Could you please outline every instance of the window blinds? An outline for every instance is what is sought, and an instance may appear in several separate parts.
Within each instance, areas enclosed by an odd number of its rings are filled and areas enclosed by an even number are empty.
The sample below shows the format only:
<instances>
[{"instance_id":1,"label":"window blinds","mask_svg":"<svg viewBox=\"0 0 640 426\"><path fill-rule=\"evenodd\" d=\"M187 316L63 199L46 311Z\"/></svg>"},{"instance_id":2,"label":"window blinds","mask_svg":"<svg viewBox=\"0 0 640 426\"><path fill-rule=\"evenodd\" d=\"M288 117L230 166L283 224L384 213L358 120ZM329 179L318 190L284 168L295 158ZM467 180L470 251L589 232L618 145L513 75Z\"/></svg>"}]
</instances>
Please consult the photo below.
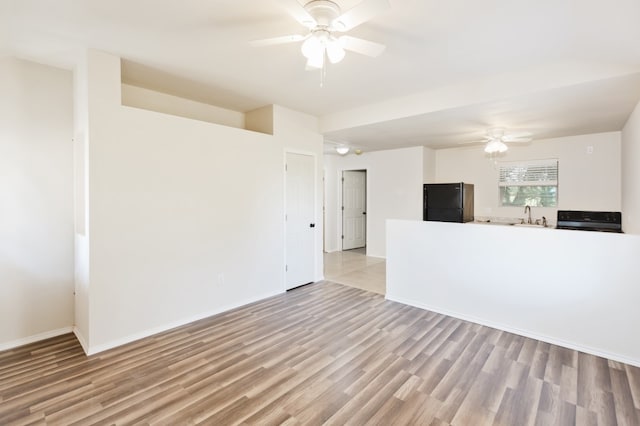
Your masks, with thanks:
<instances>
[{"instance_id":1,"label":"window blinds","mask_svg":"<svg viewBox=\"0 0 640 426\"><path fill-rule=\"evenodd\" d=\"M499 186L557 186L558 178L558 159L551 159L549 160L538 160L515 162L501 162L499 168Z\"/></svg>"}]
</instances>

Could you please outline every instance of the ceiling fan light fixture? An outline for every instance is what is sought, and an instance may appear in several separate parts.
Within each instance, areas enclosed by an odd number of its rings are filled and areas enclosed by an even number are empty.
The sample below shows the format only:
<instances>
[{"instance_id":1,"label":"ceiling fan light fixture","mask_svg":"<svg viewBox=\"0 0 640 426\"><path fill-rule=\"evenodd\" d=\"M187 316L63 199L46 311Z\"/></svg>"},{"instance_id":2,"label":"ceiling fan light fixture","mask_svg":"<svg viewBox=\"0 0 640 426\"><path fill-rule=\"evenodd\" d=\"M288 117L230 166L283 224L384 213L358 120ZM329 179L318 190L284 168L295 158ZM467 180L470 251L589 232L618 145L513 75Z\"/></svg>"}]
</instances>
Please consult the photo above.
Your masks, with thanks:
<instances>
[{"instance_id":1,"label":"ceiling fan light fixture","mask_svg":"<svg viewBox=\"0 0 640 426\"><path fill-rule=\"evenodd\" d=\"M344 59L345 55L345 51L342 46L340 42L335 38L331 38L327 44L326 48L326 52L329 60L332 64L338 63Z\"/></svg>"},{"instance_id":2,"label":"ceiling fan light fixture","mask_svg":"<svg viewBox=\"0 0 640 426\"><path fill-rule=\"evenodd\" d=\"M484 149L485 152L489 154L502 153L506 152L508 148L503 142L498 139L491 139L487 144Z\"/></svg>"},{"instance_id":3,"label":"ceiling fan light fixture","mask_svg":"<svg viewBox=\"0 0 640 426\"><path fill-rule=\"evenodd\" d=\"M312 35L306 39L301 46L301 51L304 57L308 59L316 58L318 56L324 54L324 46L322 42L319 38L314 35Z\"/></svg>"},{"instance_id":4,"label":"ceiling fan light fixture","mask_svg":"<svg viewBox=\"0 0 640 426\"><path fill-rule=\"evenodd\" d=\"M335 148L337 153L341 155L345 155L349 152L350 148L346 146L339 146Z\"/></svg>"}]
</instances>

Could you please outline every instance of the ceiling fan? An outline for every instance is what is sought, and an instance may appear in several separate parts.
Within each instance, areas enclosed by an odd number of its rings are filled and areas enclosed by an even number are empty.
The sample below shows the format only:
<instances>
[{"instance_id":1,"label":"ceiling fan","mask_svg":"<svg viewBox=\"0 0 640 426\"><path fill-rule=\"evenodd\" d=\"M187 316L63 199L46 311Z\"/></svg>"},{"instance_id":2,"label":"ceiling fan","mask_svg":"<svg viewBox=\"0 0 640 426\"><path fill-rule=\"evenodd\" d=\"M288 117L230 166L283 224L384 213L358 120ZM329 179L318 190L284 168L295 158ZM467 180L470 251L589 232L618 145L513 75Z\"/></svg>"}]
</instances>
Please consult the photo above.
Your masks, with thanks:
<instances>
[{"instance_id":1,"label":"ceiling fan","mask_svg":"<svg viewBox=\"0 0 640 426\"><path fill-rule=\"evenodd\" d=\"M251 46L264 46L298 42L302 42L301 50L307 61L307 70L323 69L327 59L334 64L340 62L345 56L345 50L354 52L373 57L380 55L385 49L385 45L362 39L342 34L363 23L390 7L389 0L364 0L359 4L343 13L340 7L336 2L328 0L310 0L303 7L297 2L290 10L292 15L299 23L308 28L308 32L305 36L297 34L252 41Z\"/></svg>"},{"instance_id":2,"label":"ceiling fan","mask_svg":"<svg viewBox=\"0 0 640 426\"><path fill-rule=\"evenodd\" d=\"M486 153L491 154L504 153L508 148L507 143L526 143L532 140L532 134L528 132L511 133L507 134L504 128L497 127L487 130L486 135L483 140L479 141L469 142L470 143L477 143L479 142L486 143L484 150Z\"/></svg>"}]
</instances>

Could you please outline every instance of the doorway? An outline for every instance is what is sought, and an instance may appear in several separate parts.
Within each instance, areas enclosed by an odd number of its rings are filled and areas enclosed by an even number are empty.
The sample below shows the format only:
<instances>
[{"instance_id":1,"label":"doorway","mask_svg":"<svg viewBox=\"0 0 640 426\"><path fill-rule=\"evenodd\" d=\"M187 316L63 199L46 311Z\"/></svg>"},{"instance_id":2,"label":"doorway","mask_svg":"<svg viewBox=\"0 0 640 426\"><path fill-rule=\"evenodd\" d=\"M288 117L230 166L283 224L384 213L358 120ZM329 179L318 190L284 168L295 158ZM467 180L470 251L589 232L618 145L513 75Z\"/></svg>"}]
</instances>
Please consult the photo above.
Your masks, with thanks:
<instances>
[{"instance_id":1,"label":"doorway","mask_svg":"<svg viewBox=\"0 0 640 426\"><path fill-rule=\"evenodd\" d=\"M346 170L342 172L342 250L350 250L366 247L366 170Z\"/></svg>"},{"instance_id":2,"label":"doorway","mask_svg":"<svg viewBox=\"0 0 640 426\"><path fill-rule=\"evenodd\" d=\"M316 228L315 217L315 156L286 152L285 178L286 196L285 221L286 245L285 288L288 290L314 281L315 269L315 232Z\"/></svg>"}]
</instances>

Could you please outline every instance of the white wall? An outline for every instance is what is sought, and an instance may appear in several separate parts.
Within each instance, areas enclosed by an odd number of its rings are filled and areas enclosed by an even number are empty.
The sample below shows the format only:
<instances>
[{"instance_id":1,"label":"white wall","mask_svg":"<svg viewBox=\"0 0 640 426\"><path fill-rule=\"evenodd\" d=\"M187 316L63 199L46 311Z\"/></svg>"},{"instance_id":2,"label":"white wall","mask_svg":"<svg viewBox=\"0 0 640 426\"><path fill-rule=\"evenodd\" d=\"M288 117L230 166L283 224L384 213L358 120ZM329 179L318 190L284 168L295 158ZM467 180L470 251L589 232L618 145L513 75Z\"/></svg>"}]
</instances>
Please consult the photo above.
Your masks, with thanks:
<instances>
[{"instance_id":1,"label":"white wall","mask_svg":"<svg viewBox=\"0 0 640 426\"><path fill-rule=\"evenodd\" d=\"M0 350L70 331L73 324L73 179L72 175L73 145L72 73L66 71L16 59L8 58L0 60L0 175Z\"/></svg>"},{"instance_id":2,"label":"white wall","mask_svg":"<svg viewBox=\"0 0 640 426\"><path fill-rule=\"evenodd\" d=\"M89 144L88 71L88 61L84 58L76 66L73 75L74 119L74 162L73 166L74 178L74 206L75 210L74 219L74 247L75 315L74 332L86 352L89 345L90 328L89 315L90 293L89 282L89 228L88 219L89 197L88 166Z\"/></svg>"},{"instance_id":3,"label":"white wall","mask_svg":"<svg viewBox=\"0 0 640 426\"><path fill-rule=\"evenodd\" d=\"M344 170L367 170L367 256L386 257L386 227L385 223L387 219L411 219L420 220L422 216L422 204L423 164L424 158L423 146L403 149L369 152L361 155L349 154L345 156L326 155L326 161L326 226L328 231L325 237L327 251L341 250L342 219L340 202L342 195L341 177Z\"/></svg>"},{"instance_id":4,"label":"white wall","mask_svg":"<svg viewBox=\"0 0 640 426\"><path fill-rule=\"evenodd\" d=\"M399 221L389 221L388 226L387 299L415 306L616 360L640 366L640 339L635 338L640 320L640 288L637 277L637 264L640 253L640 236L634 235L549 229L537 229L494 225Z\"/></svg>"},{"instance_id":5,"label":"white wall","mask_svg":"<svg viewBox=\"0 0 640 426\"><path fill-rule=\"evenodd\" d=\"M126 84L122 84L122 104L125 105L178 116L200 120L223 125L239 128L244 128L245 124L245 118L244 113L227 109L204 103L182 98L148 89Z\"/></svg>"},{"instance_id":6,"label":"white wall","mask_svg":"<svg viewBox=\"0 0 640 426\"><path fill-rule=\"evenodd\" d=\"M423 183L430 183L435 181L436 177L436 150L424 146L423 151Z\"/></svg>"},{"instance_id":7,"label":"white wall","mask_svg":"<svg viewBox=\"0 0 640 426\"><path fill-rule=\"evenodd\" d=\"M537 218L544 216L555 224L558 209L571 210L592 210L621 211L620 132L610 132L535 141L530 144L519 146L512 144L504 157L499 161L511 161L559 158L559 168L558 208L533 208L533 215ZM475 215L481 217L524 217L523 209L519 207L499 207L498 182L498 171L488 159L481 147L444 149L436 151L436 182L458 182L462 181L475 184ZM593 148L592 155L587 152L589 147Z\"/></svg>"},{"instance_id":8,"label":"white wall","mask_svg":"<svg viewBox=\"0 0 640 426\"><path fill-rule=\"evenodd\" d=\"M274 105L269 105L245 113L245 129L273 135L274 131Z\"/></svg>"},{"instance_id":9,"label":"white wall","mask_svg":"<svg viewBox=\"0 0 640 426\"><path fill-rule=\"evenodd\" d=\"M93 353L181 324L284 291L284 167L285 149L316 153L319 175L323 165L318 157L322 141L314 118L274 106L274 136L120 105L120 58L96 51L88 51L89 165L89 323L88 352ZM316 275L322 276L322 262L319 251ZM316 215L321 216L321 206L318 202Z\"/></svg>"},{"instance_id":10,"label":"white wall","mask_svg":"<svg viewBox=\"0 0 640 426\"><path fill-rule=\"evenodd\" d=\"M639 103L628 120L622 131L622 200L623 222L623 231L629 233L640 234L640 129L640 103Z\"/></svg>"}]
</instances>

